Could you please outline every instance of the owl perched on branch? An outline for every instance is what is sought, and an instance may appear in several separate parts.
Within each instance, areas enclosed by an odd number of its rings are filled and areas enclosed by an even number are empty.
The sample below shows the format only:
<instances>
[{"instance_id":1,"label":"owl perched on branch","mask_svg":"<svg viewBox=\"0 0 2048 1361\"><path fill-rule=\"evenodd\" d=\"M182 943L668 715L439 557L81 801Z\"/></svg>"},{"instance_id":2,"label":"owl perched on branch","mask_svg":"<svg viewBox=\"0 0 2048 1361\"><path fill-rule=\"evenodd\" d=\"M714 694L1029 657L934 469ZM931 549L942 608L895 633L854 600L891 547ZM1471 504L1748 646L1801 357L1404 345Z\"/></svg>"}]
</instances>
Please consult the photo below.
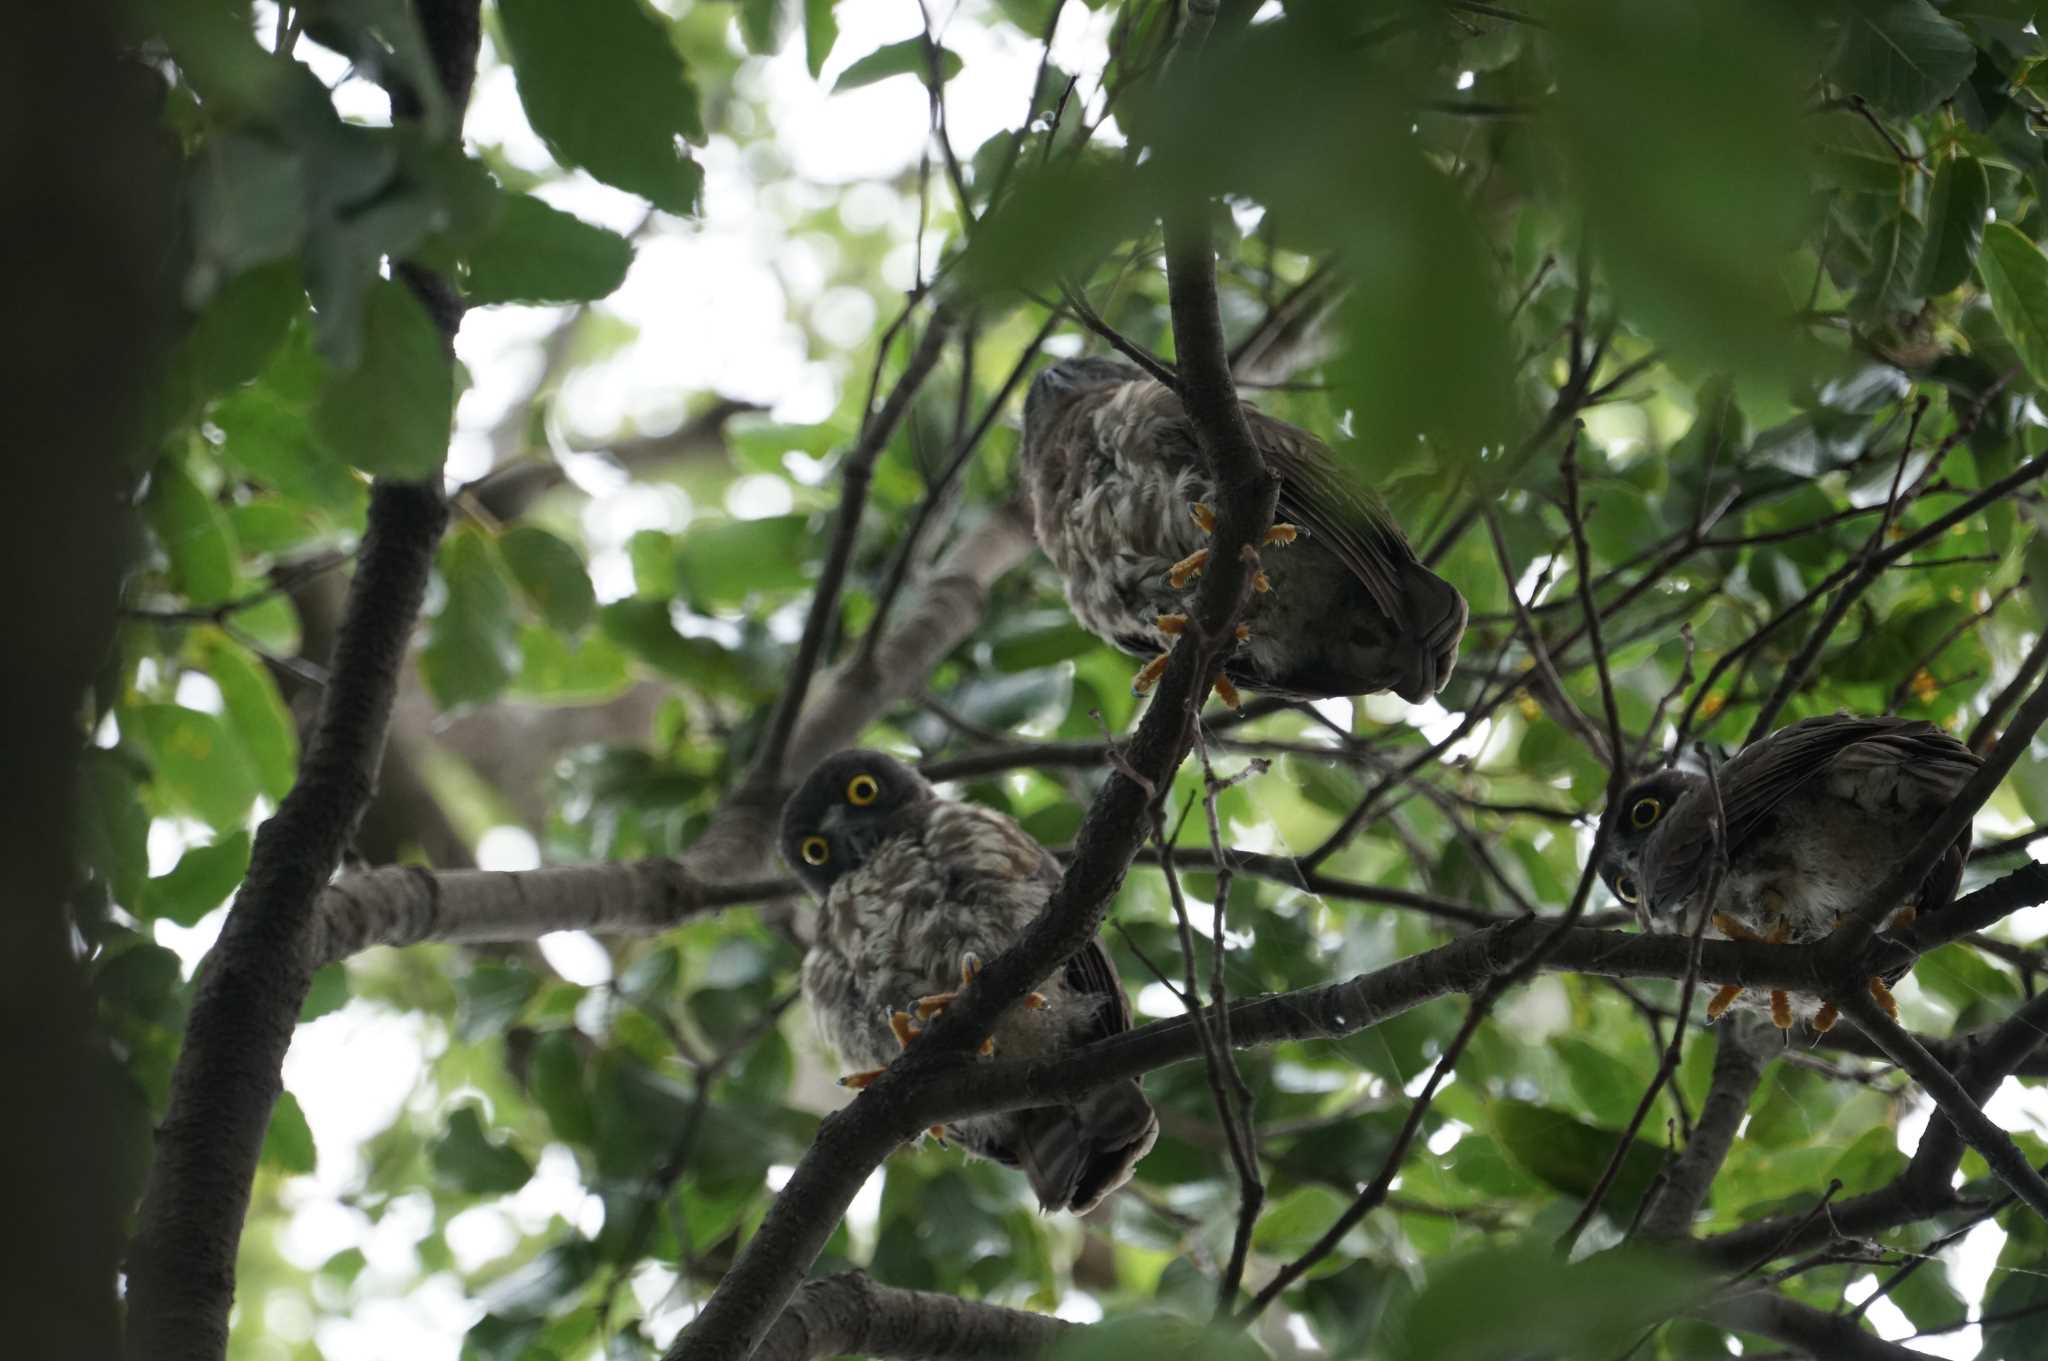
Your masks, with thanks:
<instances>
[{"instance_id":1,"label":"owl perched on branch","mask_svg":"<svg viewBox=\"0 0 2048 1361\"><path fill-rule=\"evenodd\" d=\"M1708 938L1807 943L1827 936L1867 891L1895 868L1971 779L1982 762L1960 742L1926 721L1833 715L1800 720L1743 749L1717 773L1725 816L1727 867L1711 910ZM1634 783L1622 796L1621 815L1600 871L1606 883L1651 933L1689 932L1714 865L1712 790L1705 775L1669 769ZM1730 1005L1766 1006L1781 1029L1803 1014L1821 1031L1837 1020L1833 1004L1729 986L1710 999L1708 1017L1717 1019ZM1945 907L1955 895L1972 838L1966 827L1894 918L1894 925ZM1903 974L1869 980L1872 994L1895 1016L1889 985Z\"/></svg>"},{"instance_id":2,"label":"owl perched on branch","mask_svg":"<svg viewBox=\"0 0 2048 1361\"><path fill-rule=\"evenodd\" d=\"M879 751L849 750L823 761L785 805L780 838L784 859L820 902L813 945L802 966L802 989L825 1037L844 1060L868 1070L842 1080L857 1087L872 1079L973 976L981 961L1002 953L1037 915L1062 877L1058 861L1009 817L984 807L941 799L917 772ZM1158 1135L1158 1120L1136 1081L1127 1079L1096 1089L1074 1103L971 1117L934 1131L983 1157L1023 1170L1044 1209L1084 1213L1125 1182ZM1096 939L1000 1018L983 1050L1013 1057L1042 1057L1129 1029L1129 1004L1107 953Z\"/></svg>"},{"instance_id":3,"label":"owl perched on branch","mask_svg":"<svg viewBox=\"0 0 2048 1361\"><path fill-rule=\"evenodd\" d=\"M1129 654L1153 659L1133 684L1143 694L1163 669L1163 652L1186 624L1183 608L1187 583L1206 561L1213 484L1178 396L1131 364L1111 358L1078 358L1052 364L1035 379L1027 397L1020 462L1038 541L1063 577L1069 605L1082 626ZM1460 592L1423 566L1382 506L1348 481L1328 448L1307 431L1245 407L1245 416L1269 470L1281 482L1277 524L1267 543L1292 545L1263 556L1263 588L1223 669L1226 680L1259 692L1302 698L1353 696L1390 689L1413 703L1437 693L1451 674L1468 613Z\"/></svg>"}]
</instances>

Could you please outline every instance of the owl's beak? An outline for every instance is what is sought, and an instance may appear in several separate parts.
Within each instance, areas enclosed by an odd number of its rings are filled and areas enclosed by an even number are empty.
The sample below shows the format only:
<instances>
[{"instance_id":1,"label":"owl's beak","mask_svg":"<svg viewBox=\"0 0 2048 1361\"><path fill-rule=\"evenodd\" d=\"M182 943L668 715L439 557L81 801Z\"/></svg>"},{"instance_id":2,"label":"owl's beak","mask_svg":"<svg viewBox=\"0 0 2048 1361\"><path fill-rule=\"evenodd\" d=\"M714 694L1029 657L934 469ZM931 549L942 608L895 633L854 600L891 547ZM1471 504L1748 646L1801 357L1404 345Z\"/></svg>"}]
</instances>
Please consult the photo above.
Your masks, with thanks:
<instances>
[{"instance_id":1,"label":"owl's beak","mask_svg":"<svg viewBox=\"0 0 2048 1361\"><path fill-rule=\"evenodd\" d=\"M864 860L882 838L882 830L877 820L865 812L842 804L835 804L826 811L820 821L820 830L833 845L841 860L855 865Z\"/></svg>"}]
</instances>

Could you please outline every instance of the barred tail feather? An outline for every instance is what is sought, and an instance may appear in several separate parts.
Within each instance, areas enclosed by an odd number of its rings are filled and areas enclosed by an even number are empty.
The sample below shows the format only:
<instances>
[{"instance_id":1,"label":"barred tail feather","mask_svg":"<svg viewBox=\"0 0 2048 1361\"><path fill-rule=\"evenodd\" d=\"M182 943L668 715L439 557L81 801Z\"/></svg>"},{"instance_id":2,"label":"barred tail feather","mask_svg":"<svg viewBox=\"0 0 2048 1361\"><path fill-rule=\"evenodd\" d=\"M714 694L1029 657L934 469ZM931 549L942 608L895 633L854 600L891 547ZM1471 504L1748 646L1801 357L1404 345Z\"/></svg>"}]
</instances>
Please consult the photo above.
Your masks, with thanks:
<instances>
[{"instance_id":1,"label":"barred tail feather","mask_svg":"<svg viewBox=\"0 0 2048 1361\"><path fill-rule=\"evenodd\" d=\"M1151 1148L1160 1132L1156 1115L1135 1081L1122 1081L1091 1093L1074 1105L1039 1108L1019 1113L1012 1150L1044 1209L1084 1214L1130 1178L1136 1165Z\"/></svg>"}]
</instances>

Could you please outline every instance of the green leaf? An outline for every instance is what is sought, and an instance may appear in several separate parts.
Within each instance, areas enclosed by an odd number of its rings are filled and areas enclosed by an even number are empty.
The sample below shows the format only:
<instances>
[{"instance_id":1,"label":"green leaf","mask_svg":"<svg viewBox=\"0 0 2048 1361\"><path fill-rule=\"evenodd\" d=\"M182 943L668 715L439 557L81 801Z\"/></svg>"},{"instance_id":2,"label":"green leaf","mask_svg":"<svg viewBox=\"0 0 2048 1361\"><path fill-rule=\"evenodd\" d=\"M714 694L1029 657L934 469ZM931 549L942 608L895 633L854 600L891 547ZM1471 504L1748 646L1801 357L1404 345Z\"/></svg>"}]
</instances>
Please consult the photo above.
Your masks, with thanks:
<instances>
[{"instance_id":1,"label":"green leaf","mask_svg":"<svg viewBox=\"0 0 2048 1361\"><path fill-rule=\"evenodd\" d=\"M505 303L558 303L596 300L611 294L623 281L634 257L633 243L617 233L588 223L527 194L507 194L494 229L467 251L462 293L470 305Z\"/></svg>"},{"instance_id":2,"label":"green leaf","mask_svg":"<svg viewBox=\"0 0 2048 1361\"><path fill-rule=\"evenodd\" d=\"M663 674L715 692L740 695L753 693L736 657L709 638L681 636L674 627L667 602L636 597L604 605L599 612L600 625L606 635Z\"/></svg>"},{"instance_id":3,"label":"green leaf","mask_svg":"<svg viewBox=\"0 0 2048 1361\"><path fill-rule=\"evenodd\" d=\"M110 752L88 747L81 758L77 833L80 858L106 884L115 902L132 907L140 903L147 890L149 816L139 798L135 775L129 763Z\"/></svg>"},{"instance_id":4,"label":"green leaf","mask_svg":"<svg viewBox=\"0 0 2048 1361\"><path fill-rule=\"evenodd\" d=\"M803 564L817 545L807 515L785 515L746 520L703 519L693 523L681 537L675 551L675 564L682 586L694 602L701 605L737 605L763 591L796 590L810 583Z\"/></svg>"},{"instance_id":5,"label":"green leaf","mask_svg":"<svg viewBox=\"0 0 2048 1361\"><path fill-rule=\"evenodd\" d=\"M697 212L703 170L678 147L678 138L701 143L705 135L696 92L664 26L637 0L583 0L571 5L552 0L500 0L498 11L527 118L561 164L582 167L600 180L644 197L663 210L682 216Z\"/></svg>"},{"instance_id":6,"label":"green leaf","mask_svg":"<svg viewBox=\"0 0 2048 1361\"><path fill-rule=\"evenodd\" d=\"M510 1193L524 1186L532 1178L533 1166L524 1155L507 1144L489 1140L483 1129L478 1106L465 1105L451 1113L444 1134L434 1147L430 1159L436 1174L465 1191L481 1195Z\"/></svg>"},{"instance_id":7,"label":"green leaf","mask_svg":"<svg viewBox=\"0 0 2048 1361\"><path fill-rule=\"evenodd\" d=\"M280 1092L267 1128L261 1152L262 1163L288 1173L306 1175L316 1171L317 1159L313 1136L302 1109L292 1092Z\"/></svg>"},{"instance_id":8,"label":"green leaf","mask_svg":"<svg viewBox=\"0 0 2048 1361\"><path fill-rule=\"evenodd\" d=\"M350 995L346 966L338 962L321 967L315 971L306 998L301 1007L299 1020L302 1024L338 1010L348 1002Z\"/></svg>"},{"instance_id":9,"label":"green leaf","mask_svg":"<svg viewBox=\"0 0 2048 1361\"><path fill-rule=\"evenodd\" d=\"M2011 339L2036 382L2048 381L2048 258L2034 242L2007 222L1988 224L1976 265L1990 297L1993 311L2006 335Z\"/></svg>"},{"instance_id":10,"label":"green leaf","mask_svg":"<svg viewBox=\"0 0 2048 1361\"><path fill-rule=\"evenodd\" d=\"M296 263L286 262L240 272L224 282L171 353L162 390L159 419L165 429L192 419L209 400L256 378L289 331L291 323L304 309L305 298Z\"/></svg>"},{"instance_id":11,"label":"green leaf","mask_svg":"<svg viewBox=\"0 0 2048 1361\"><path fill-rule=\"evenodd\" d=\"M171 811L192 812L221 831L239 830L256 794L255 777L241 746L214 715L171 704L145 704L119 711L123 735L132 737L153 768L152 791L163 799Z\"/></svg>"},{"instance_id":12,"label":"green leaf","mask_svg":"<svg viewBox=\"0 0 2048 1361\"><path fill-rule=\"evenodd\" d=\"M154 467L144 508L149 525L170 562L172 584L192 606L216 605L229 598L235 586L235 549L227 519L216 504L199 489L180 458L167 456Z\"/></svg>"},{"instance_id":13,"label":"green leaf","mask_svg":"<svg viewBox=\"0 0 2048 1361\"><path fill-rule=\"evenodd\" d=\"M415 481L437 475L446 456L454 398L453 369L441 335L416 299L399 282L379 279L368 288L362 357L355 369L329 373L313 411L313 428L328 447L349 463L378 475Z\"/></svg>"},{"instance_id":14,"label":"green leaf","mask_svg":"<svg viewBox=\"0 0 2048 1361\"><path fill-rule=\"evenodd\" d=\"M1924 296L1937 296L1953 290L1970 277L1985 229L1989 190L1985 167L1975 158L1964 154L1945 159L1937 172L1927 203L1927 238L1921 254L1917 291Z\"/></svg>"},{"instance_id":15,"label":"green leaf","mask_svg":"<svg viewBox=\"0 0 2048 1361\"><path fill-rule=\"evenodd\" d=\"M461 982L456 1028L458 1034L466 1043L500 1035L520 1016L527 1002L539 988L539 980L523 964L484 961L477 964Z\"/></svg>"},{"instance_id":16,"label":"green leaf","mask_svg":"<svg viewBox=\"0 0 2048 1361\"><path fill-rule=\"evenodd\" d=\"M575 1143L589 1143L596 1131L590 1108L581 1047L584 1038L572 1027L545 1031L535 1041L529 1069L529 1083L532 1094L547 1115L556 1134Z\"/></svg>"},{"instance_id":17,"label":"green leaf","mask_svg":"<svg viewBox=\"0 0 2048 1361\"><path fill-rule=\"evenodd\" d=\"M247 831L236 831L209 845L189 848L169 873L151 878L142 905L147 914L189 927L224 902L236 891L248 869L252 838Z\"/></svg>"},{"instance_id":18,"label":"green leaf","mask_svg":"<svg viewBox=\"0 0 2048 1361\"><path fill-rule=\"evenodd\" d=\"M1630 1249L1604 1253L1570 1266L1544 1245L1532 1245L1483 1251L1448 1263L1432 1263L1426 1284L1401 1323L1400 1338L1386 1354L1442 1361L1492 1361L1511 1356L1615 1356L1629 1349L1643 1329L1681 1310L1702 1286L1698 1267Z\"/></svg>"},{"instance_id":19,"label":"green leaf","mask_svg":"<svg viewBox=\"0 0 2048 1361\"><path fill-rule=\"evenodd\" d=\"M594 592L580 554L567 542L541 529L519 525L502 533L498 542L499 550L526 598L552 626L570 632L579 631L593 618L596 606Z\"/></svg>"},{"instance_id":20,"label":"green leaf","mask_svg":"<svg viewBox=\"0 0 2048 1361\"><path fill-rule=\"evenodd\" d=\"M925 38L918 37L883 46L854 62L841 73L834 85L834 93L862 87L899 75L913 74L926 81L930 73L930 61ZM938 54L940 82L950 81L963 67L962 59L948 48L940 47Z\"/></svg>"},{"instance_id":21,"label":"green leaf","mask_svg":"<svg viewBox=\"0 0 2048 1361\"><path fill-rule=\"evenodd\" d=\"M326 376L326 365L312 349L309 329L299 326L286 338L257 382L217 402L211 418L223 433L222 459L296 504L334 514L350 522L361 522L367 493L360 478L313 434L312 410Z\"/></svg>"},{"instance_id":22,"label":"green leaf","mask_svg":"<svg viewBox=\"0 0 2048 1361\"><path fill-rule=\"evenodd\" d=\"M1619 1059L1583 1039L1570 1035L1552 1036L1549 1043L1565 1066L1573 1091L1595 1119L1620 1125L1630 1118L1648 1084L1650 1074L1638 1075Z\"/></svg>"},{"instance_id":23,"label":"green leaf","mask_svg":"<svg viewBox=\"0 0 2048 1361\"><path fill-rule=\"evenodd\" d=\"M2013 1269L2000 1274L1982 1305L1983 1316L2001 1321L1985 1325L1979 1361L2048 1361L2048 1330L2040 1326L2044 1312L2048 1312L2048 1259L2037 1258L2022 1264L2009 1264Z\"/></svg>"},{"instance_id":24,"label":"green leaf","mask_svg":"<svg viewBox=\"0 0 2048 1361\"><path fill-rule=\"evenodd\" d=\"M815 79L819 76L836 42L839 31L835 13L837 0L804 0L806 61L810 75Z\"/></svg>"},{"instance_id":25,"label":"green leaf","mask_svg":"<svg viewBox=\"0 0 2048 1361\"><path fill-rule=\"evenodd\" d=\"M1616 1146L1619 1131L1598 1128L1561 1111L1522 1101L1497 1101L1492 1112L1495 1137L1510 1157L1531 1175L1557 1189L1579 1198L1591 1193ZM1663 1165L1663 1155L1655 1146L1638 1138L1630 1140L1602 1208L1607 1216L1625 1224L1639 1200Z\"/></svg>"},{"instance_id":26,"label":"green leaf","mask_svg":"<svg viewBox=\"0 0 2048 1361\"><path fill-rule=\"evenodd\" d=\"M1849 308L1852 315L1867 324L1890 322L1900 314L1915 311L1921 298L1916 286L1922 269L1926 229L1912 214L1901 209L1889 215L1874 240L1871 264Z\"/></svg>"},{"instance_id":27,"label":"green leaf","mask_svg":"<svg viewBox=\"0 0 2048 1361\"><path fill-rule=\"evenodd\" d=\"M1969 75L1977 56L1967 32L1924 0L1856 0L1845 12L1840 41L1826 67L1829 77L1848 90L1865 97L1880 110L1901 118L1928 112L1950 96Z\"/></svg>"},{"instance_id":28,"label":"green leaf","mask_svg":"<svg viewBox=\"0 0 2048 1361\"><path fill-rule=\"evenodd\" d=\"M199 637L198 664L222 691L225 719L242 746L257 777L259 789L274 803L282 800L296 778L299 747L296 726L271 673L259 664L247 650L218 630L208 629Z\"/></svg>"},{"instance_id":29,"label":"green leaf","mask_svg":"<svg viewBox=\"0 0 2048 1361\"><path fill-rule=\"evenodd\" d=\"M788 16L785 0L740 0L737 17L743 40L748 51L760 55L772 55L780 50Z\"/></svg>"},{"instance_id":30,"label":"green leaf","mask_svg":"<svg viewBox=\"0 0 2048 1361\"><path fill-rule=\"evenodd\" d=\"M517 622L513 612L512 591L493 545L480 530L465 527L444 542L437 567L447 595L431 622L419 659L422 675L437 703L445 708L486 702L499 694L517 672L520 663Z\"/></svg>"},{"instance_id":31,"label":"green leaf","mask_svg":"<svg viewBox=\"0 0 2048 1361\"><path fill-rule=\"evenodd\" d=\"M1655 339L1714 367L1781 378L1804 354L1792 313L1801 304L1780 282L1779 267L1799 234L1807 199L1801 140L1786 130L1798 126L1809 72L1799 60L1802 38L1784 5L1716 0L1712 3L1574 7L1559 34L1564 143L1583 188L1591 243L1626 311Z\"/></svg>"},{"instance_id":32,"label":"green leaf","mask_svg":"<svg viewBox=\"0 0 2048 1361\"><path fill-rule=\"evenodd\" d=\"M1255 1225L1252 1242L1259 1251L1286 1257L1297 1255L1319 1239L1348 1207L1350 1199L1325 1186L1311 1185L1295 1188L1266 1209Z\"/></svg>"},{"instance_id":33,"label":"green leaf","mask_svg":"<svg viewBox=\"0 0 2048 1361\"><path fill-rule=\"evenodd\" d=\"M196 162L192 187L193 269L191 289L206 298L225 280L245 270L296 255L309 226L309 200L306 163L300 150L241 132L227 132L209 139Z\"/></svg>"},{"instance_id":34,"label":"green leaf","mask_svg":"<svg viewBox=\"0 0 2048 1361\"><path fill-rule=\"evenodd\" d=\"M528 624L520 632L521 669L511 688L522 696L557 702L593 702L616 697L632 680L625 652L610 638L601 633L589 633L572 641L542 624Z\"/></svg>"}]
</instances>

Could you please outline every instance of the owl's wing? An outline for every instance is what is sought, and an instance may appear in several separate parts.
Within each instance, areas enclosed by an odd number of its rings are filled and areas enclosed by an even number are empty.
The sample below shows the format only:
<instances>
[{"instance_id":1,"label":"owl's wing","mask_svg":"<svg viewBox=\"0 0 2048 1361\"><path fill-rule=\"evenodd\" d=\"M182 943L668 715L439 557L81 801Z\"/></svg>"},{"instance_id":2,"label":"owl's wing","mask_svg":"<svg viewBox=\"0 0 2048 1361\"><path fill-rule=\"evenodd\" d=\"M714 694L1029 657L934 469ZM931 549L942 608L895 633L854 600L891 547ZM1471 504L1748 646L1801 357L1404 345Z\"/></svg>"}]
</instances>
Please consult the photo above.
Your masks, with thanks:
<instances>
[{"instance_id":1,"label":"owl's wing","mask_svg":"<svg viewBox=\"0 0 2048 1361\"><path fill-rule=\"evenodd\" d=\"M1375 500L1341 474L1329 449L1303 430L1247 407L1244 415L1270 472L1281 481L1278 518L1307 528L1364 586L1389 619L1408 618L1402 576L1421 569L1404 535Z\"/></svg>"},{"instance_id":2,"label":"owl's wing","mask_svg":"<svg viewBox=\"0 0 2048 1361\"><path fill-rule=\"evenodd\" d=\"M1784 798L1823 776L1830 794L1864 804L1872 810L1920 810L1955 797L1981 763L1965 746L1929 722L1897 718L1832 715L1802 720L1743 750L1721 773L1731 848L1758 832Z\"/></svg>"}]
</instances>

